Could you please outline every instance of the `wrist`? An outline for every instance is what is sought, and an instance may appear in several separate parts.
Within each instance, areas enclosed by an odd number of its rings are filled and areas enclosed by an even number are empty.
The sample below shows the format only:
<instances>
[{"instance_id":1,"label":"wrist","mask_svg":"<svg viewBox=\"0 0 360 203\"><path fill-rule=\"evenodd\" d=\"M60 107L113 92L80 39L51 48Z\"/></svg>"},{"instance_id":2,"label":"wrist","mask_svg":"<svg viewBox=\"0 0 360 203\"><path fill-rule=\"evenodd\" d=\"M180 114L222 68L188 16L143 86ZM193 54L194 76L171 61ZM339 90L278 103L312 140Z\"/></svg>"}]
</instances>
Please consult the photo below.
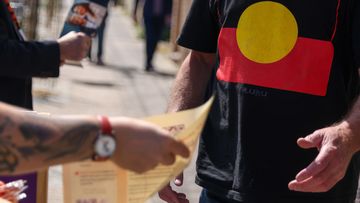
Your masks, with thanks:
<instances>
[{"instance_id":1,"label":"wrist","mask_svg":"<svg viewBox=\"0 0 360 203\"><path fill-rule=\"evenodd\" d=\"M352 122L348 120L345 120L339 124L339 128L343 135L346 135L346 142L350 143L349 144L349 149L355 153L360 150L360 132L358 126L356 125Z\"/></svg>"},{"instance_id":2,"label":"wrist","mask_svg":"<svg viewBox=\"0 0 360 203\"><path fill-rule=\"evenodd\" d=\"M57 40L57 41L59 48L59 56L60 62L65 60L64 55L64 48L60 40Z\"/></svg>"},{"instance_id":3,"label":"wrist","mask_svg":"<svg viewBox=\"0 0 360 203\"><path fill-rule=\"evenodd\" d=\"M57 40L57 41L59 48L60 57L60 61L63 61L67 59L66 52L66 45L65 43L67 42L63 41L61 38Z\"/></svg>"},{"instance_id":4,"label":"wrist","mask_svg":"<svg viewBox=\"0 0 360 203\"><path fill-rule=\"evenodd\" d=\"M113 129L108 117L104 116L98 116L98 120L100 124L100 129L96 138L94 142L94 153L92 157L93 161L103 161L107 160L111 157L112 157L115 152L116 148L116 139L114 135Z\"/></svg>"}]
</instances>

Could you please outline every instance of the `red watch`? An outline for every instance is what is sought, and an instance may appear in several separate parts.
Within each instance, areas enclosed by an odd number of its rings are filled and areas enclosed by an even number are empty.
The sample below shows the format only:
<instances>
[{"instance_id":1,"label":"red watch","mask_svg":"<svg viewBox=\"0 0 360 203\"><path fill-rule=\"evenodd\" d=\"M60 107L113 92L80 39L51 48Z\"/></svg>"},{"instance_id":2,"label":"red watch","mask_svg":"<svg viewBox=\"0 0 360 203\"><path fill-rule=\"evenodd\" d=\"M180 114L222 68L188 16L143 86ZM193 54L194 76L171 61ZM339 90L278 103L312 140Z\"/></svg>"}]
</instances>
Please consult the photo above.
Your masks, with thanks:
<instances>
[{"instance_id":1,"label":"red watch","mask_svg":"<svg viewBox=\"0 0 360 203\"><path fill-rule=\"evenodd\" d=\"M94 151L93 160L96 161L104 161L109 159L114 153L116 149L116 140L114 135L113 132L111 124L109 121L108 117L104 116L98 116L101 126L101 128L98 134L94 143Z\"/></svg>"}]
</instances>

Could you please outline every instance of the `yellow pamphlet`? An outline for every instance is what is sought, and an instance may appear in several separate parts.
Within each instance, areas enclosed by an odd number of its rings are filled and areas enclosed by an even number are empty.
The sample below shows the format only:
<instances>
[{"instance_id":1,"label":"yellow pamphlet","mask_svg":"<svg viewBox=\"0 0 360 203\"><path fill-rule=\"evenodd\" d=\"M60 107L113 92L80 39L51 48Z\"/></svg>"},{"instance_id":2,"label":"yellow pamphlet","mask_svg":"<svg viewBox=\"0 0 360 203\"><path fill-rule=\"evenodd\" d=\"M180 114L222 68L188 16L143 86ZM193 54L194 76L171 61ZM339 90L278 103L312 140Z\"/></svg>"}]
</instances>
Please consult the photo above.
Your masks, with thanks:
<instances>
[{"instance_id":1,"label":"yellow pamphlet","mask_svg":"<svg viewBox=\"0 0 360 203\"><path fill-rule=\"evenodd\" d=\"M77 163L68 164L63 166L64 192L64 199L65 203L85 203L89 202L104 203L143 203L154 194L161 189L177 175L187 167L196 148L198 139L206 121L209 111L213 101L213 97L204 104L196 108L184 111L145 118L144 120L158 125L170 131L177 139L182 141L187 145L191 152L190 158L186 159L177 156L175 163L170 166L159 165L154 169L142 174L131 172L118 167L110 161L101 163L88 161Z\"/></svg>"}]
</instances>

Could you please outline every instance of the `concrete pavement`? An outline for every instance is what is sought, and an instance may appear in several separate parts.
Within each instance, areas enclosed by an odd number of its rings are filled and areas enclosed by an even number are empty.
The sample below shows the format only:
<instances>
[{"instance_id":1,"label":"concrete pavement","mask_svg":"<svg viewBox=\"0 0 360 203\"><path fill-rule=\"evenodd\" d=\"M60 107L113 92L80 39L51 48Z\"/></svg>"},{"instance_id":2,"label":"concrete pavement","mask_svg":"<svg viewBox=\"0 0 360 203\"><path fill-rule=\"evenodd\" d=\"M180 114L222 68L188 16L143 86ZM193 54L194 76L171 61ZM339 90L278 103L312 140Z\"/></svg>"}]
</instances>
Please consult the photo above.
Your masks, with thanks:
<instances>
[{"instance_id":1,"label":"concrete pavement","mask_svg":"<svg viewBox=\"0 0 360 203\"><path fill-rule=\"evenodd\" d=\"M98 66L86 60L83 61L84 69L66 65L61 68L61 75L59 79L34 79L34 100L35 110L42 112L48 112L52 114L99 114L119 116L127 116L139 118L162 113L165 111L170 89L178 67L173 62L168 59L165 46L160 47L160 53L155 56L155 62L156 72L152 73L147 73L143 71L144 58L144 45L142 41L136 37L136 30L133 25L130 18L119 8L113 8L110 13L106 34L104 57L105 66ZM49 203L63 203L62 192L61 166L51 168L50 172L48 197ZM198 202L198 196L201 189L194 184L194 163L185 172L185 183L181 190L188 194L191 203ZM48 28L43 25L40 33L43 38L54 38ZM156 203L163 202L155 196L147 203ZM64 1L65 5L63 14L67 11L70 1Z\"/></svg>"}]
</instances>

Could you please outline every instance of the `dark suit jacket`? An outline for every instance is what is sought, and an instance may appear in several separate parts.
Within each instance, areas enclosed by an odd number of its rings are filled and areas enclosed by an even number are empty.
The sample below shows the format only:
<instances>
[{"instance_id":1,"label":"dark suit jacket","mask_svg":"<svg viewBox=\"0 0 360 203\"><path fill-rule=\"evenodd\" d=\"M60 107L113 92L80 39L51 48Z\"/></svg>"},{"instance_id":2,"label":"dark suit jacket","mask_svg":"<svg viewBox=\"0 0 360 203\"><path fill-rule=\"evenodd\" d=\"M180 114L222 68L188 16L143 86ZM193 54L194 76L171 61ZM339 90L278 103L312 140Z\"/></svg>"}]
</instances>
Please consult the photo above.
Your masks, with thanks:
<instances>
[{"instance_id":1,"label":"dark suit jacket","mask_svg":"<svg viewBox=\"0 0 360 203\"><path fill-rule=\"evenodd\" d=\"M15 27L10 17L10 15L6 6L2 0L0 0L0 101L26 108L32 109L31 78L35 76L40 77L56 77L59 75L60 55L59 45L55 42L27 42L23 41L18 31Z\"/></svg>"}]
</instances>

